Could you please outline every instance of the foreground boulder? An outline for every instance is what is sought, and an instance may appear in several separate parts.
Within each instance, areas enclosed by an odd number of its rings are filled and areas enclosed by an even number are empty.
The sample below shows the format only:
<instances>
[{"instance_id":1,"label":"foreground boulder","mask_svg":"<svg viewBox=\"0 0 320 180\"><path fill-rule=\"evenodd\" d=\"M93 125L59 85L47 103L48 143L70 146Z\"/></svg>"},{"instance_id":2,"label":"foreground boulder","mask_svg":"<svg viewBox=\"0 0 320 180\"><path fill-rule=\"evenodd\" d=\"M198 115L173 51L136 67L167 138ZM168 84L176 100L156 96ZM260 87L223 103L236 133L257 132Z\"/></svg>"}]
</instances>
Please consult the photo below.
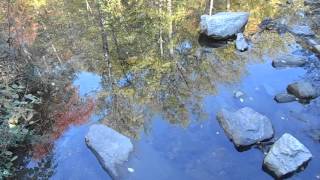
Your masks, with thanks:
<instances>
[{"instance_id":1,"label":"foreground boulder","mask_svg":"<svg viewBox=\"0 0 320 180\"><path fill-rule=\"evenodd\" d=\"M312 157L312 155L308 149L295 138L291 135L286 133L280 139L275 142L266 156L264 160L264 166L270 171L278 178L280 178L294 172L300 168L298 167L300 167L309 161Z\"/></svg>"},{"instance_id":2,"label":"foreground boulder","mask_svg":"<svg viewBox=\"0 0 320 180\"><path fill-rule=\"evenodd\" d=\"M212 38L220 40L230 38L234 36L238 33L243 32L244 28L248 21L249 15L249 13L245 12L222 12L211 16L207 15L202 15L201 18L200 27L201 33L203 33Z\"/></svg>"},{"instance_id":3,"label":"foreground boulder","mask_svg":"<svg viewBox=\"0 0 320 180\"><path fill-rule=\"evenodd\" d=\"M304 57L297 56L291 55L283 55L273 60L272 65L273 67L277 68L294 67L301 67L305 65L307 61L306 60Z\"/></svg>"},{"instance_id":4,"label":"foreground boulder","mask_svg":"<svg viewBox=\"0 0 320 180\"><path fill-rule=\"evenodd\" d=\"M244 33L239 33L237 34L236 45L236 49L242 52L246 51L247 50L249 45L248 44L243 34Z\"/></svg>"},{"instance_id":5,"label":"foreground boulder","mask_svg":"<svg viewBox=\"0 0 320 180\"><path fill-rule=\"evenodd\" d=\"M237 147L243 147L252 145L262 141L264 141L272 138L274 134L274 130L270 121L267 117L259 113L248 107L245 107L235 112L231 112L223 109L218 113L217 118L220 124L229 138L230 138Z\"/></svg>"},{"instance_id":6,"label":"foreground boulder","mask_svg":"<svg viewBox=\"0 0 320 180\"><path fill-rule=\"evenodd\" d=\"M295 95L297 98L302 99L313 99L317 97L318 95L317 91L316 90L311 83L302 81L304 82L298 82L288 85L287 89L288 93Z\"/></svg>"},{"instance_id":7,"label":"foreground boulder","mask_svg":"<svg viewBox=\"0 0 320 180\"><path fill-rule=\"evenodd\" d=\"M281 94L277 94L274 98L275 101L279 103L286 103L295 101L300 100L294 96L294 95L286 93L279 93Z\"/></svg>"},{"instance_id":8,"label":"foreground boulder","mask_svg":"<svg viewBox=\"0 0 320 180\"><path fill-rule=\"evenodd\" d=\"M86 143L88 147L92 150L95 155L104 169L109 173L111 177L116 178L118 177L117 166L122 164L127 161L130 153L133 149L133 146L129 138L128 138L114 130L102 124L96 124L91 126L88 133L85 138Z\"/></svg>"}]
</instances>

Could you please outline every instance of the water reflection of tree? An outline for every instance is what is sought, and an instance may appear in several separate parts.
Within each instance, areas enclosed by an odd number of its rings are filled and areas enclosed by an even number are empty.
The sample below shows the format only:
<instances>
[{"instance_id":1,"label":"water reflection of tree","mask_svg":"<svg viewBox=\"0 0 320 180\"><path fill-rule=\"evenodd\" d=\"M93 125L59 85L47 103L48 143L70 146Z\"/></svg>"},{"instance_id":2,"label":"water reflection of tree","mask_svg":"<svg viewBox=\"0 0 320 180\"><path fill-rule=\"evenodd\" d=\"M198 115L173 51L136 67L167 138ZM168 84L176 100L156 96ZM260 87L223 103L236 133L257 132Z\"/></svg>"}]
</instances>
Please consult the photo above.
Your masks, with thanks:
<instances>
[{"instance_id":1,"label":"water reflection of tree","mask_svg":"<svg viewBox=\"0 0 320 180\"><path fill-rule=\"evenodd\" d=\"M234 43L218 49L203 48L198 46L198 23L200 15L204 13L204 6L210 1L200 0L192 0L180 1L162 0L161 14L159 11L159 1L109 1L99 0L99 8L94 0L76 0L64 1L60 0L40 1L30 0L24 1L18 0L24 10L13 15L20 21L27 24L17 24L16 28L26 27L24 31L17 35L16 43L26 43L37 65L47 68L66 61L71 63L79 69L94 72L103 76L102 89L98 94L97 111L105 114L103 122L124 134L135 138L139 138L139 132L143 129L148 130L149 121L156 116L160 116L169 122L186 127L191 121L204 119L206 115L203 111L203 98L208 95L216 95L218 83L231 83L239 81L245 73L245 66L249 59L261 60L264 54L274 54L280 49L286 49L284 42L292 38L286 35L283 41L277 34L261 34L253 49L249 52L240 54L234 51ZM80 102L75 89L61 90L72 81L74 72L61 75L70 78L55 85L60 88L55 100L49 101L41 107L44 114L58 108L60 110L50 117L43 116L38 118L44 120L40 129L43 133L49 135L49 143L58 138L70 125L84 123L92 112L93 101ZM254 32L258 23L266 16L277 16L280 6L275 5L279 0L267 2L260 0L253 1L231 1L230 10L237 11L243 10L252 12L247 32ZM40 158L53 148L52 144L41 141L35 148L36 157ZM174 49L185 40L189 40L193 47L186 54L182 54ZM225 10L227 6L225 0L216 0L214 4L216 12ZM108 43L108 53L112 68L112 74L108 72L108 66L103 45ZM5 10L0 12L0 20L6 20L5 13L6 6L5 2L0 2L0 7ZM54 78L46 79L47 85L52 82ZM105 21L102 25L97 20ZM109 36L103 40L104 34ZM48 72L56 69L48 68Z\"/></svg>"},{"instance_id":2,"label":"water reflection of tree","mask_svg":"<svg viewBox=\"0 0 320 180\"><path fill-rule=\"evenodd\" d=\"M106 123L124 133L136 137L139 129L143 128L153 115L159 114L172 123L181 124L185 126L195 117L202 118L202 100L205 95L213 95L217 92L216 84L220 82L230 83L238 81L245 72L245 65L248 59L262 59L263 49L277 49L266 40L260 46L249 53L240 54L235 52L233 43L217 50L201 48L197 45L198 33L197 29L199 18L207 2L203 0L177 2L169 1L138 1L109 1L81 1L75 0L69 1L53 0L44 4L44 8L38 8L37 19L40 25L38 37L33 45L33 49L49 49L45 51L34 51L37 55L49 58L56 58L57 53L63 62L69 59L82 70L93 71L104 76L102 83L103 89L100 93L100 101L98 105L101 111L107 109ZM266 15L274 16L277 11L276 1L268 3L257 0L248 2L237 2L231 1L230 10L250 10L253 14L247 30L251 31L250 25L259 23ZM193 46L187 54L181 54L173 49L187 38ZM220 11L225 10L227 1L214 1L215 10ZM108 73L109 59L112 65L112 74ZM108 61L106 61L105 53L108 53ZM158 41L160 36L163 41ZM55 51L51 48L54 44ZM109 49L104 48L107 44Z\"/></svg>"},{"instance_id":3,"label":"water reflection of tree","mask_svg":"<svg viewBox=\"0 0 320 180\"><path fill-rule=\"evenodd\" d=\"M216 50L202 48L197 45L198 33L198 22L206 1L186 1L182 2L162 1L161 14L159 14L160 3L147 1L133 2L127 2L113 1L109 4L99 0L100 6L96 6L95 1L86 1L86 6L75 0L69 3L57 0L50 2L47 10L50 15L41 20L46 26L43 34L49 34L51 42L56 45L57 52L66 60L71 57L77 57L75 61L82 61L76 64L81 69L95 72L104 76L102 83L103 89L99 94L98 108L102 113L107 110L104 122L127 135L137 137L137 133L147 125L153 115L160 115L170 122L186 126L194 118L203 119L202 100L205 95L213 95L217 92L216 84L220 82L230 83L238 81L245 72L245 65L248 59L248 54L242 55L235 52L232 44L220 49ZM231 1L231 10L245 10L257 8L264 11L254 16L259 18L253 20L257 23L273 5L268 3L262 4L259 0L250 3L244 2L240 4ZM108 34L108 50L110 61L112 65L112 74L108 74L108 65L104 60L103 42L101 38L101 23L99 24L95 16L104 20L103 26ZM187 39L194 45L188 54L181 54L174 50L177 45ZM215 7L218 11L226 8L226 1L215 1ZM257 52L249 57L253 59L261 59L263 53ZM38 45L44 43L45 38L39 38ZM269 14L273 13L277 10L272 10ZM159 41L160 34L163 41ZM200 58L196 53L200 53Z\"/></svg>"}]
</instances>

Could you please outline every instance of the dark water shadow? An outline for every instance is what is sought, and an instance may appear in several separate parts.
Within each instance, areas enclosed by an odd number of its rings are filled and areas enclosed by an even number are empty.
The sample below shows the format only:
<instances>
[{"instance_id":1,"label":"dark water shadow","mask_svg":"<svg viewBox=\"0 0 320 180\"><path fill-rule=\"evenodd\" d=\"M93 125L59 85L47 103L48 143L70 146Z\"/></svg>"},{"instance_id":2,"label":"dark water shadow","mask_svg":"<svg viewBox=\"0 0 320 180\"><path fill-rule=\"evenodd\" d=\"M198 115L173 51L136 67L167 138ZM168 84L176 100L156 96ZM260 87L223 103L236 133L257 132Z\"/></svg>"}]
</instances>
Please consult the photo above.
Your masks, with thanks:
<instances>
[{"instance_id":1,"label":"dark water shadow","mask_svg":"<svg viewBox=\"0 0 320 180\"><path fill-rule=\"evenodd\" d=\"M218 48L226 46L228 43L228 41L226 40L217 40L210 37L206 35L201 33L199 36L198 41L200 45L201 46L203 47ZM233 37L232 39L234 39Z\"/></svg>"}]
</instances>

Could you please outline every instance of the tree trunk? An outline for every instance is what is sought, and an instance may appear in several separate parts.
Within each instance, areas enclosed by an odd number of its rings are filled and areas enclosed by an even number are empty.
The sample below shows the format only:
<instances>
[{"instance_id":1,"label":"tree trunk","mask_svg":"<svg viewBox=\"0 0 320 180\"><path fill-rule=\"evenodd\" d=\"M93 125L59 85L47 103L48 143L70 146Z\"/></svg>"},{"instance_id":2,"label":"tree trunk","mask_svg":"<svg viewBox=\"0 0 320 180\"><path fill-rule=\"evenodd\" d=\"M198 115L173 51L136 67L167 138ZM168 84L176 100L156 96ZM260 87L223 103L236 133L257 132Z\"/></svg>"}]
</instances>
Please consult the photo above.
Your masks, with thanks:
<instances>
[{"instance_id":1,"label":"tree trunk","mask_svg":"<svg viewBox=\"0 0 320 180\"><path fill-rule=\"evenodd\" d=\"M86 4L87 11L89 11L92 15L92 10L88 1L89 0L85 0Z\"/></svg>"},{"instance_id":2,"label":"tree trunk","mask_svg":"<svg viewBox=\"0 0 320 180\"><path fill-rule=\"evenodd\" d=\"M209 14L211 17L212 13L213 5L213 0L210 0L210 5Z\"/></svg>"},{"instance_id":3,"label":"tree trunk","mask_svg":"<svg viewBox=\"0 0 320 180\"><path fill-rule=\"evenodd\" d=\"M230 11L231 4L231 0L227 0L227 11Z\"/></svg>"},{"instance_id":4,"label":"tree trunk","mask_svg":"<svg viewBox=\"0 0 320 180\"><path fill-rule=\"evenodd\" d=\"M8 38L7 42L9 46L10 49L13 43L13 39L11 33L12 22L11 19L11 12L10 14L11 10L11 0L7 0L7 19L8 23L7 21L8 25Z\"/></svg>"},{"instance_id":5,"label":"tree trunk","mask_svg":"<svg viewBox=\"0 0 320 180\"><path fill-rule=\"evenodd\" d=\"M108 69L108 73L109 79L111 76L111 64L109 54L108 38L108 34L106 30L105 31L105 26L106 22L104 18L102 13L101 2L98 0L97 3L98 18L100 30L101 32L102 44L104 59L106 61Z\"/></svg>"},{"instance_id":6,"label":"tree trunk","mask_svg":"<svg viewBox=\"0 0 320 180\"><path fill-rule=\"evenodd\" d=\"M169 51L170 57L173 57L174 56L173 43L173 28L172 13L172 0L168 0L167 4L167 8L169 16L169 29L168 27L169 41L170 41L169 44Z\"/></svg>"},{"instance_id":7,"label":"tree trunk","mask_svg":"<svg viewBox=\"0 0 320 180\"><path fill-rule=\"evenodd\" d=\"M159 9L160 19L160 23L159 38L160 51L160 55L162 58L164 53L163 50L163 41L162 32L163 34L162 25L162 1L164 0L160 0L159 3Z\"/></svg>"}]
</instances>

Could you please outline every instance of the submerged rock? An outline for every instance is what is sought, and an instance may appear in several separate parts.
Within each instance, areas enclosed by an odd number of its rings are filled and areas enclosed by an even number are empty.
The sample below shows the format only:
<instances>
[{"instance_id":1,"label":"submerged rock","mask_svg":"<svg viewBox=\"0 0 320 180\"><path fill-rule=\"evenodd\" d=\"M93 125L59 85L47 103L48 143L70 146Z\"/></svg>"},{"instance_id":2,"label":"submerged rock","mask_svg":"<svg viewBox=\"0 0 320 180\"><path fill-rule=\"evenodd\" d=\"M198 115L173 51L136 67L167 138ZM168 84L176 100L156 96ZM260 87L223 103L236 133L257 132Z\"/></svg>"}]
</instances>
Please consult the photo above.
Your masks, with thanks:
<instances>
[{"instance_id":1,"label":"submerged rock","mask_svg":"<svg viewBox=\"0 0 320 180\"><path fill-rule=\"evenodd\" d=\"M245 107L235 112L231 112L223 109L218 113L217 118L219 123L222 127L227 135L233 142L237 147L243 147L252 145L262 141L264 141L272 138L274 134L274 130L270 121L267 117L259 113L248 107Z\"/></svg>"},{"instance_id":2,"label":"submerged rock","mask_svg":"<svg viewBox=\"0 0 320 180\"><path fill-rule=\"evenodd\" d=\"M312 157L312 155L309 150L294 137L292 135L286 133L286 134L282 135L281 138L276 141L266 156L264 160L264 166L270 171L277 177L280 178L284 176L294 172L299 169L302 165L308 162Z\"/></svg>"},{"instance_id":3,"label":"submerged rock","mask_svg":"<svg viewBox=\"0 0 320 180\"><path fill-rule=\"evenodd\" d=\"M297 98L302 99L313 99L319 96L316 90L311 83L302 81L304 82L298 82L288 85L287 89L288 93L295 95Z\"/></svg>"},{"instance_id":4,"label":"submerged rock","mask_svg":"<svg viewBox=\"0 0 320 180\"><path fill-rule=\"evenodd\" d=\"M308 133L310 137L314 140L318 142L320 142L320 129L311 129Z\"/></svg>"},{"instance_id":5,"label":"submerged rock","mask_svg":"<svg viewBox=\"0 0 320 180\"><path fill-rule=\"evenodd\" d=\"M311 29L309 26L303 25L294 25L290 27L289 26L289 31L294 34L296 35L303 36L314 36L315 34Z\"/></svg>"},{"instance_id":6,"label":"submerged rock","mask_svg":"<svg viewBox=\"0 0 320 180\"><path fill-rule=\"evenodd\" d=\"M298 100L294 95L286 93L279 93L281 94L277 94L274 98L276 102L281 103L286 103L296 101Z\"/></svg>"},{"instance_id":7,"label":"submerged rock","mask_svg":"<svg viewBox=\"0 0 320 180\"><path fill-rule=\"evenodd\" d=\"M102 124L96 124L91 126L88 133L85 138L86 143L88 147L92 150L95 155L104 169L114 178L118 178L117 166L122 164L127 161L130 153L133 149L133 146L129 138L106 126Z\"/></svg>"},{"instance_id":8,"label":"submerged rock","mask_svg":"<svg viewBox=\"0 0 320 180\"><path fill-rule=\"evenodd\" d=\"M201 17L200 28L202 33L206 34L206 35L216 39L227 39L234 36L238 33L243 31L248 21L249 15L249 13L245 12L221 12L211 16L207 15L202 15Z\"/></svg>"},{"instance_id":9,"label":"submerged rock","mask_svg":"<svg viewBox=\"0 0 320 180\"><path fill-rule=\"evenodd\" d=\"M236 49L242 52L247 50L249 45L248 44L243 34L244 33L239 33L237 34L236 45Z\"/></svg>"},{"instance_id":10,"label":"submerged rock","mask_svg":"<svg viewBox=\"0 0 320 180\"><path fill-rule=\"evenodd\" d=\"M307 61L306 60L304 57L297 56L291 55L283 55L273 60L272 65L272 66L276 68L293 67L301 67L305 65Z\"/></svg>"}]
</instances>

